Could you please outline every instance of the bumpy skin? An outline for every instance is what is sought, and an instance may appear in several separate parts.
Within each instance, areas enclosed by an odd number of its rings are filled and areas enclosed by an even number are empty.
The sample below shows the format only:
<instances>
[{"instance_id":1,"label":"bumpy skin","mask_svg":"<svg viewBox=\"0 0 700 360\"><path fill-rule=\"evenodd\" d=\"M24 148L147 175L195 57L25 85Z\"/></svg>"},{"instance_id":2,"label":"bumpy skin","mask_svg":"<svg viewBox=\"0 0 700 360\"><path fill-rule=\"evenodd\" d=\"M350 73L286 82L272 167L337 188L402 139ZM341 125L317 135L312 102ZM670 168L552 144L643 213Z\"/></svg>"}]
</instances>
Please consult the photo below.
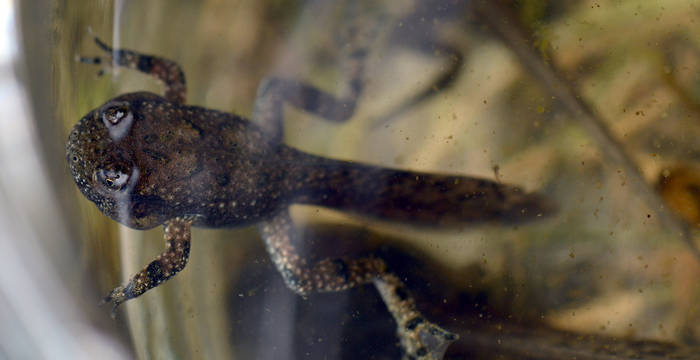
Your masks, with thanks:
<instances>
[{"instance_id":1,"label":"bumpy skin","mask_svg":"<svg viewBox=\"0 0 700 360\"><path fill-rule=\"evenodd\" d=\"M195 216L195 225L210 227L231 227L258 223L293 203L314 204L385 219L431 225L435 224L452 225L493 220L517 222L542 214L544 202L538 196L524 193L520 189L483 179L396 170L314 156L273 141L253 123L229 113L173 103L153 93L139 92L119 96L83 117L73 130L68 140L68 156L71 172L82 193L97 205L104 214L125 225L137 229L149 229L177 216ZM113 125L104 119L110 111L121 111L129 118ZM113 172L127 178L115 186L105 180L104 172Z\"/></svg>"},{"instance_id":2,"label":"bumpy skin","mask_svg":"<svg viewBox=\"0 0 700 360\"><path fill-rule=\"evenodd\" d=\"M281 130L274 130L281 121L281 103L287 101L310 112L336 120L350 117L361 88L362 61L367 51L351 51L351 88L348 96L340 99L307 85L285 79L272 79L261 86L255 109L255 124L235 115L185 104L185 75L174 61L125 50L114 50L96 38L98 44L107 54L104 58L82 59L83 62L115 64L150 74L165 84L165 97L146 92L131 93L116 97L83 117L74 127L67 141L67 159L71 173L81 192L107 216L131 228L146 229L163 224L166 249L126 284L115 289L105 300L115 305L137 296L167 280L185 267L190 249L190 226L233 227L257 224L271 257L290 289L302 295L315 291L338 291L369 282L374 283L397 322L399 338L408 358L439 359L456 336L429 322L421 316L403 283L387 269L385 262L379 257L325 259L317 262L303 258L294 245L302 241L289 216L288 207L296 203L319 205L382 219L428 225L455 225L491 221L520 222L546 214L550 209L539 195L525 193L518 188L483 179L396 170L320 157L304 153L281 143Z\"/></svg>"}]
</instances>

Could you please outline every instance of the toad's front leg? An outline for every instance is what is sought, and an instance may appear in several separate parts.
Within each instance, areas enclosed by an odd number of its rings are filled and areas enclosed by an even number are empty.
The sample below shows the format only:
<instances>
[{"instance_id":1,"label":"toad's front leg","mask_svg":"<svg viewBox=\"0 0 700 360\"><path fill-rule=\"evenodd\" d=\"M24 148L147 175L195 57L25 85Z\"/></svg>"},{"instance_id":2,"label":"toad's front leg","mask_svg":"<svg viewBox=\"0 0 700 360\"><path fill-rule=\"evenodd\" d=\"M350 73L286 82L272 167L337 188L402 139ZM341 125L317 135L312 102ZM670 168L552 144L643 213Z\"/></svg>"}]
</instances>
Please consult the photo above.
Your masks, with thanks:
<instances>
[{"instance_id":1,"label":"toad's front leg","mask_svg":"<svg viewBox=\"0 0 700 360\"><path fill-rule=\"evenodd\" d=\"M103 303L111 302L114 304L112 314L113 318L115 316L117 307L122 303L130 299L138 297L150 289L159 285L175 275L185 267L189 256L190 246L192 219L186 218L176 218L167 221L164 225L164 237L166 244L166 249L143 269L132 277L127 284L115 288L103 301Z\"/></svg>"},{"instance_id":2,"label":"toad's front leg","mask_svg":"<svg viewBox=\"0 0 700 360\"><path fill-rule=\"evenodd\" d=\"M97 44L105 54L104 56L90 57L79 57L78 60L84 63L95 64L103 64L107 66L114 66L127 68L139 71L153 77L163 83L165 87L164 92L165 98L175 103L184 104L186 100L186 86L185 75L178 63L172 60L127 49L115 49L110 46L95 36L94 39Z\"/></svg>"},{"instance_id":3,"label":"toad's front leg","mask_svg":"<svg viewBox=\"0 0 700 360\"><path fill-rule=\"evenodd\" d=\"M299 243L298 232L291 219L288 210L283 210L271 219L263 223L259 227L269 253L278 270L282 275L287 286L300 295L306 295L313 292L329 292L342 291L356 286L373 282L397 324L397 333L406 359L438 360L442 358L448 346L457 339L457 335L443 329L425 319L417 309L414 301L402 281L396 276L387 270L387 265L383 259L378 256L329 258L312 262L302 257L294 245Z\"/></svg>"}]
</instances>

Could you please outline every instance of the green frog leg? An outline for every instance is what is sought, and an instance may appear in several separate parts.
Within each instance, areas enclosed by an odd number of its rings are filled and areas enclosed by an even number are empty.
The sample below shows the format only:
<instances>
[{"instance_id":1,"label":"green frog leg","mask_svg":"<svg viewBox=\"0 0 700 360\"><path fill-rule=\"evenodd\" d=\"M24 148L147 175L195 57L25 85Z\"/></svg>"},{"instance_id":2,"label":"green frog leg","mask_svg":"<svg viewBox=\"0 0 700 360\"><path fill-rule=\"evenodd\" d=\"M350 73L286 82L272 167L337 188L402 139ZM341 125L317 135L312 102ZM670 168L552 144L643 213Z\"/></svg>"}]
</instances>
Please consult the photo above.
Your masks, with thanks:
<instances>
[{"instance_id":1,"label":"green frog leg","mask_svg":"<svg viewBox=\"0 0 700 360\"><path fill-rule=\"evenodd\" d=\"M126 285L119 286L112 291L103 301L103 303L113 303L112 317L114 317L117 309L120 304L130 299L136 298L145 292L161 284L171 278L185 267L187 263L190 251L191 229L192 219L179 217L167 221L164 225L164 237L166 245L165 251L158 256L144 268L136 274L132 276Z\"/></svg>"},{"instance_id":2,"label":"green frog leg","mask_svg":"<svg viewBox=\"0 0 700 360\"><path fill-rule=\"evenodd\" d=\"M137 70L153 77L164 84L164 95L167 100L180 104L184 104L186 100L186 83L184 73L179 65L174 61L156 56L144 54L132 50L122 49L114 49L96 36L94 38L97 45L105 52L105 56L91 57L79 57L80 62L92 64L103 64L107 66L117 66Z\"/></svg>"},{"instance_id":3,"label":"green frog leg","mask_svg":"<svg viewBox=\"0 0 700 360\"><path fill-rule=\"evenodd\" d=\"M300 241L298 233L290 217L288 210L283 210L270 219L261 223L259 228L273 262L282 275L287 286L298 294L303 296L315 292L329 292L342 291L360 285L372 282L379 292L397 324L397 334L405 354L405 359L441 359L450 343L457 340L458 336L426 320L417 309L414 301L402 281L388 270L386 262L379 257L371 255L357 258L342 257L325 259L311 263L298 252L294 244Z\"/></svg>"}]
</instances>

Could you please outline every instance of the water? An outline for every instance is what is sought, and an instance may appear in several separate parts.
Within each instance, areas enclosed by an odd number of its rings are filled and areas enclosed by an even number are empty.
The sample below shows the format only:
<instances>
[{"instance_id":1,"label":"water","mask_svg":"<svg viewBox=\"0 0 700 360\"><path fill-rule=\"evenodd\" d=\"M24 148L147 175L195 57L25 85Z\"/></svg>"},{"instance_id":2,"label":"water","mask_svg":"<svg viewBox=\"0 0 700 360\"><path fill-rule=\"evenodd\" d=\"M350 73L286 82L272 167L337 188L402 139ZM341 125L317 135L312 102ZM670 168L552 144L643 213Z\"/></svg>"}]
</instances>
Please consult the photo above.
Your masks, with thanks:
<instances>
[{"instance_id":1,"label":"water","mask_svg":"<svg viewBox=\"0 0 700 360\"><path fill-rule=\"evenodd\" d=\"M389 243L388 261L404 276L428 319L462 335L463 341L452 346L452 354L490 357L498 348L495 336L507 345L516 323L610 336L698 343L699 264L678 236L678 227L660 224L658 209L633 185L634 181L560 101L560 94L550 92L509 45L493 34L497 27L468 4L442 11L435 3L402 1L376 6L387 15L371 49L367 65L367 83L354 117L345 124L332 124L293 109L287 111L285 143L318 155L407 169L480 176L542 192L558 204L559 212L549 219L515 227L494 225L443 231L376 222L318 208L293 208L293 214L298 221L330 223L305 227L313 252L354 253ZM98 67L77 63L74 56L98 54L87 28L111 44L175 59L184 67L188 82L188 103L250 116L259 82L270 73L303 79L333 91L342 91L342 58L335 34L345 18L342 6L320 1L220 2L210 0L173 7L171 2L55 2L51 41L52 87L56 115L38 116L35 129L44 161L36 163L51 181L42 191L55 194L61 219L53 226L43 214L29 219L43 249L77 302L72 314L97 325L101 332L141 358L398 358L393 322L371 285L347 292L298 297L286 289L271 263L254 228L227 230L195 229L188 268L164 285L125 305L115 322L108 318L108 308L95 308L99 299L162 251L162 230L134 231L116 225L79 194L65 168L62 147L69 130L81 116L117 94L139 90L162 91L150 78L122 69L97 78ZM512 9L535 35L528 45L555 65L564 79L595 111L651 185L671 164L697 175L697 107L696 14L691 2L539 2L531 1ZM389 119L383 117L453 66L460 56L464 59L448 88ZM50 197L41 195L31 201L14 201L13 212L36 214L31 206ZM692 184L689 191L667 195L672 201L693 203ZM30 184L21 180L3 187L5 193L20 194L18 184ZM59 228L69 232L62 242L52 238ZM29 193L43 194L36 185L28 185ZM544 335L529 338L533 343L549 339ZM32 178L12 172L12 179ZM517 359L518 345L508 354ZM46 105L34 113L51 111Z\"/></svg>"}]
</instances>

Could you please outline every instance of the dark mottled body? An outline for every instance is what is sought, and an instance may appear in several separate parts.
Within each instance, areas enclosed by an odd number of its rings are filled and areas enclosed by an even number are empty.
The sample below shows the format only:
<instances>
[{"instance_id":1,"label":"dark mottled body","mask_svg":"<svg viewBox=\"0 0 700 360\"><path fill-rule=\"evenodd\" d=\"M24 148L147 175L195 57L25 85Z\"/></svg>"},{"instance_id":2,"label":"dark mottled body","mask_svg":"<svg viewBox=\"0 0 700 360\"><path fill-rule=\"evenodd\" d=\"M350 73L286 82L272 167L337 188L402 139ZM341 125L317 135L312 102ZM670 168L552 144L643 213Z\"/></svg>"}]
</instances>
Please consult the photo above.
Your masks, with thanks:
<instances>
[{"instance_id":1,"label":"dark mottled body","mask_svg":"<svg viewBox=\"0 0 700 360\"><path fill-rule=\"evenodd\" d=\"M95 202L105 214L128 226L139 229L151 228L177 216L194 216L196 225L211 227L230 227L257 223L293 203L320 205L385 219L426 224L459 224L492 220L525 220L542 213L542 200L512 187L488 180L396 170L319 157L302 152L275 141L257 126L238 116L210 109L173 103L155 94L140 92L119 96L88 115L76 126L68 141L68 159L75 179L85 179L98 168L112 166L127 174L138 172L138 177L128 190L128 199L115 200L87 182L78 180L79 187L89 199ZM100 139L109 139L109 131L102 126L101 113L114 106L122 107L133 114L134 120L128 133L117 143L85 142L85 134L99 135Z\"/></svg>"},{"instance_id":2,"label":"dark mottled body","mask_svg":"<svg viewBox=\"0 0 700 360\"><path fill-rule=\"evenodd\" d=\"M176 62L127 50L113 50L96 38L97 43L108 53L107 62L148 73L166 84L165 97L146 92L131 93L116 97L84 116L72 130L67 143L67 158L71 173L82 193L106 215L129 227L143 230L164 224L165 250L124 285L116 288L106 299L116 305L140 295L170 278L185 267L190 250L191 226L230 227L257 224L271 257L289 288L302 295L315 291L338 291L369 282L374 283L397 322L399 338L407 355L428 359L441 358L446 348L457 337L421 317L403 284L378 256L333 258L312 262L297 252L296 245L301 240L287 211L291 204L313 204L388 220L428 225L454 225L490 221L521 221L542 215L550 209L539 195L524 193L518 188L483 179L405 171L319 157L296 150L282 143L280 130L282 102L288 102L307 111L337 120L349 117L361 89L362 60L366 51L350 51L353 60L350 96L340 99L308 85L284 79L272 79L261 85L254 112L255 124L235 115L185 104L185 76ZM96 58L82 61L96 63L104 60Z\"/></svg>"},{"instance_id":3,"label":"dark mottled body","mask_svg":"<svg viewBox=\"0 0 700 360\"><path fill-rule=\"evenodd\" d=\"M121 203L100 192L99 187L84 183L80 188L89 199L95 202L105 214L128 226L139 229L151 228L177 216L195 216L195 224L210 227L235 226L255 223L289 201L288 191L284 190L286 183L283 179L284 169L279 166L292 158L294 152L277 146L254 125L236 116L218 111L173 103L156 94L142 92L119 96L84 118L75 128L69 139L69 159L74 178L87 178L97 170L88 167L104 168L107 164L130 176L130 181L135 181L128 190L128 210L120 210ZM109 131L101 127L100 112L114 106L122 107L133 115L134 120L128 133L117 143L84 142L85 134L103 133L100 137L109 138ZM70 154L82 154L74 159Z\"/></svg>"}]
</instances>

